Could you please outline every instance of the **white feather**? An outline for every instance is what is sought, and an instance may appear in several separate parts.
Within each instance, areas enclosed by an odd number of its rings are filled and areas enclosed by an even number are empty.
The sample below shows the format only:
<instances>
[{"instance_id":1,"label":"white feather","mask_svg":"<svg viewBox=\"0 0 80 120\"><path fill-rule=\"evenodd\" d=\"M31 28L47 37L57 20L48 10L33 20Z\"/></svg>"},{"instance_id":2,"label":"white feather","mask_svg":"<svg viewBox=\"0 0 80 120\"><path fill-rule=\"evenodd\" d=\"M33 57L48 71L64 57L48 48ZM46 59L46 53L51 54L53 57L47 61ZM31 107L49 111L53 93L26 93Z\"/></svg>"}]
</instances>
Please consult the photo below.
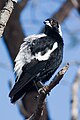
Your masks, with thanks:
<instances>
[{"instance_id":1,"label":"white feather","mask_svg":"<svg viewBox=\"0 0 80 120\"><path fill-rule=\"evenodd\" d=\"M59 28L58 28L60 36L62 37L62 33L61 26L59 24Z\"/></svg>"},{"instance_id":2,"label":"white feather","mask_svg":"<svg viewBox=\"0 0 80 120\"><path fill-rule=\"evenodd\" d=\"M52 27L49 21L47 20L45 21L46 25L47 25L52 28Z\"/></svg>"},{"instance_id":3,"label":"white feather","mask_svg":"<svg viewBox=\"0 0 80 120\"><path fill-rule=\"evenodd\" d=\"M20 50L17 56L16 55L15 64L14 70L16 73L19 80L19 78L22 72L22 68L24 65L25 64L30 63L32 59L34 59L32 55L31 54L31 50L30 50L28 45L30 42L30 45L33 41L33 40L43 37L47 36L44 34L39 34L37 35L31 35L27 37L24 39L24 43L20 46Z\"/></svg>"},{"instance_id":4,"label":"white feather","mask_svg":"<svg viewBox=\"0 0 80 120\"><path fill-rule=\"evenodd\" d=\"M47 35L43 33L42 34L34 35L36 34L32 35L31 35L25 38L24 41L30 41L30 42L36 39L47 36ZM32 38L32 39L31 40L31 38Z\"/></svg>"},{"instance_id":5,"label":"white feather","mask_svg":"<svg viewBox=\"0 0 80 120\"><path fill-rule=\"evenodd\" d=\"M53 45L52 49L50 51L50 49L43 55L41 55L41 52L39 52L36 54L34 55L36 56L32 56L32 59L34 59L34 58L40 61L44 61L49 59L51 53L58 47L58 43L56 41Z\"/></svg>"}]
</instances>

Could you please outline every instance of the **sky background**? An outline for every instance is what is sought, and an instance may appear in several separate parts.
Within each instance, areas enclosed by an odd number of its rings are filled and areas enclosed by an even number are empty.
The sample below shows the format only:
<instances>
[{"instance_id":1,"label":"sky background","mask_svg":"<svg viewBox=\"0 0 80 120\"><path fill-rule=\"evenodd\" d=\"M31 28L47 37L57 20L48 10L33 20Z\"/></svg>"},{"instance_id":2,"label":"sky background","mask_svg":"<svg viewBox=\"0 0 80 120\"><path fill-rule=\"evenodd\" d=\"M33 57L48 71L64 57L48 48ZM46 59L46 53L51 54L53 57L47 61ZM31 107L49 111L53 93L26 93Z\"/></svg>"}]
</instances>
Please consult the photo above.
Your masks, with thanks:
<instances>
[{"instance_id":1,"label":"sky background","mask_svg":"<svg viewBox=\"0 0 80 120\"><path fill-rule=\"evenodd\" d=\"M75 65L71 64L76 61L79 62L80 60L80 16L76 10L74 8L70 13L68 17L64 21L61 25L62 29L63 36L64 42L64 54L63 61L60 67L57 71L66 63L68 62L70 63L70 67L69 69L62 80L59 85L58 85L52 90L50 94L47 98L46 102L47 102L48 109L51 120L70 120L71 110L70 102L71 98L71 89L72 83L79 68ZM8 81L11 80L14 84L15 77L13 71L13 65L6 46L4 43L4 41L1 37L0 44L0 119L3 120L23 120L23 118L19 113L19 112L18 108L16 104L15 105L11 104L8 96L10 89L9 91ZM38 34L43 26L44 26L43 21L48 18L54 13L58 10L65 0L42 0L29 0L28 4L27 5L22 12L21 15L20 21L22 25L23 30L26 36L30 35L31 34Z\"/></svg>"}]
</instances>

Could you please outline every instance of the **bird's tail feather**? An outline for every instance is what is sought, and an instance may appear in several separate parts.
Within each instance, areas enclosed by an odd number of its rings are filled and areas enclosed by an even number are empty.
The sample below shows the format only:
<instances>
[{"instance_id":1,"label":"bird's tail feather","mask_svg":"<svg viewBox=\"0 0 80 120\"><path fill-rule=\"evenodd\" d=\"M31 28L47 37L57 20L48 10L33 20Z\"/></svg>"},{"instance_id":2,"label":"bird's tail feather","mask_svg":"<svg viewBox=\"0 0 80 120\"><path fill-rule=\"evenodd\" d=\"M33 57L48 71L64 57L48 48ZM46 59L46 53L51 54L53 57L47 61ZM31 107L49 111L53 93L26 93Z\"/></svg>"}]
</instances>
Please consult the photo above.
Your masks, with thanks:
<instances>
[{"instance_id":1,"label":"bird's tail feather","mask_svg":"<svg viewBox=\"0 0 80 120\"><path fill-rule=\"evenodd\" d=\"M17 101L25 92L29 92L30 89L33 85L33 81L34 77L31 77L30 79L29 75L25 75L22 79L19 79L19 81L15 83L14 87L12 89L9 94L10 99L11 97L11 102L13 103ZM27 78L27 76L28 76L28 77Z\"/></svg>"}]
</instances>

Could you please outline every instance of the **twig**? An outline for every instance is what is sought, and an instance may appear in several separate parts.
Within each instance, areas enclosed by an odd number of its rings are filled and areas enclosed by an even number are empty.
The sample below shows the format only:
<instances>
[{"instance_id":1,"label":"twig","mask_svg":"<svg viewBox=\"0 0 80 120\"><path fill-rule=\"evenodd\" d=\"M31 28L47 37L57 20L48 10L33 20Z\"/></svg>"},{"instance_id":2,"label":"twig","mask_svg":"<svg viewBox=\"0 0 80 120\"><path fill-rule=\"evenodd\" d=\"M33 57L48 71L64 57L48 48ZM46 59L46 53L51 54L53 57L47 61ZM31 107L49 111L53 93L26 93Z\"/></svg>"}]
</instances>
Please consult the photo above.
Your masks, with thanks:
<instances>
[{"instance_id":1,"label":"twig","mask_svg":"<svg viewBox=\"0 0 80 120\"><path fill-rule=\"evenodd\" d=\"M50 84L43 87L39 90L39 93L41 94L39 94L37 107L34 113L35 114L33 114L26 120L39 120L40 118L43 114L43 109L44 101L47 95L48 93L49 95L49 93L60 81L61 80L68 69L69 68L69 64L67 62L67 65L60 70L50 83Z\"/></svg>"},{"instance_id":2,"label":"twig","mask_svg":"<svg viewBox=\"0 0 80 120\"><path fill-rule=\"evenodd\" d=\"M8 0L8 1L4 7L0 12L0 37L1 37L4 31L4 29L6 25L11 14L14 8L14 4L18 1L16 0Z\"/></svg>"}]
</instances>

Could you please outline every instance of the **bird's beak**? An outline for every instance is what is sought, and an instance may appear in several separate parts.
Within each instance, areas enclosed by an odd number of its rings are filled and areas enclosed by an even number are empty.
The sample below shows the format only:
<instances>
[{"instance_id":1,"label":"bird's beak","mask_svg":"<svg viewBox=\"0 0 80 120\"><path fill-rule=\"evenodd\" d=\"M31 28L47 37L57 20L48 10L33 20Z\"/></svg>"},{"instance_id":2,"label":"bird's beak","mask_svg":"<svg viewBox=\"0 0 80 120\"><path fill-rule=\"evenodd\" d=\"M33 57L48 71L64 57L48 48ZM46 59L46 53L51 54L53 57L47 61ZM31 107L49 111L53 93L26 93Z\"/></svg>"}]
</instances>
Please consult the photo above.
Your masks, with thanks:
<instances>
[{"instance_id":1,"label":"bird's beak","mask_svg":"<svg viewBox=\"0 0 80 120\"><path fill-rule=\"evenodd\" d=\"M47 21L47 20L43 22L44 24L52 28L52 27L49 21Z\"/></svg>"}]
</instances>

